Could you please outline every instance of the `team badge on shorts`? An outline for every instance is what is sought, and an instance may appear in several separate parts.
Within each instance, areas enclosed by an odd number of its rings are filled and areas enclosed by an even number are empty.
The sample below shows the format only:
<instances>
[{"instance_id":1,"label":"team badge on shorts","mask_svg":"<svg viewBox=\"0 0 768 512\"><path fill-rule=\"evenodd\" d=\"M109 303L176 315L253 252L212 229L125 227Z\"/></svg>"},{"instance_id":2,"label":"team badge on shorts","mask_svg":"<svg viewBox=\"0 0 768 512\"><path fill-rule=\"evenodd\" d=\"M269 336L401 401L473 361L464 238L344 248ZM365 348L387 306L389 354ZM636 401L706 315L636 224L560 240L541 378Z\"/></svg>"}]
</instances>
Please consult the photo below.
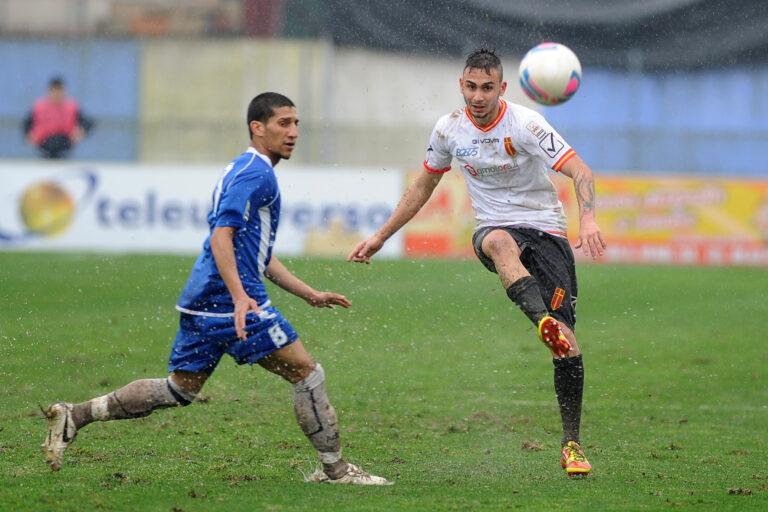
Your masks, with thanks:
<instances>
[{"instance_id":1,"label":"team badge on shorts","mask_svg":"<svg viewBox=\"0 0 768 512\"><path fill-rule=\"evenodd\" d=\"M562 303L566 293L564 289L557 287L555 291L551 300L551 309L552 311L556 310L560 307Z\"/></svg>"}]
</instances>

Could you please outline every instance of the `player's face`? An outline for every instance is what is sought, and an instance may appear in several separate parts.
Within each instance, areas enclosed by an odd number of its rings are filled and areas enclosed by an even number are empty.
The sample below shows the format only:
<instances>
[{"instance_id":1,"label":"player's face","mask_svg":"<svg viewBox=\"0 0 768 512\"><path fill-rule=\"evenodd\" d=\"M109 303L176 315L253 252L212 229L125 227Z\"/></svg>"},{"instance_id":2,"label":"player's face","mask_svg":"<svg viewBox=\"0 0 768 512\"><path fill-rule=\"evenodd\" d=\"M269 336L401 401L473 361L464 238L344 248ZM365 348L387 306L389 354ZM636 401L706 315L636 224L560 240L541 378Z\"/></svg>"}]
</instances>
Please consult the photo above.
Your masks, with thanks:
<instances>
[{"instance_id":1,"label":"player's face","mask_svg":"<svg viewBox=\"0 0 768 512\"><path fill-rule=\"evenodd\" d=\"M490 123L495 119L499 108L498 99L504 93L507 84L501 80L500 70L491 68L490 73L480 68L469 68L464 70L463 76L460 80L460 88L470 112L476 123L482 126Z\"/></svg>"},{"instance_id":2,"label":"player's face","mask_svg":"<svg viewBox=\"0 0 768 512\"><path fill-rule=\"evenodd\" d=\"M257 148L272 159L274 164L281 159L289 159L294 148L298 137L298 125L299 121L295 107L279 107L274 109L273 115L267 120L266 124L255 121L256 125L254 133L261 136L261 147Z\"/></svg>"}]
</instances>

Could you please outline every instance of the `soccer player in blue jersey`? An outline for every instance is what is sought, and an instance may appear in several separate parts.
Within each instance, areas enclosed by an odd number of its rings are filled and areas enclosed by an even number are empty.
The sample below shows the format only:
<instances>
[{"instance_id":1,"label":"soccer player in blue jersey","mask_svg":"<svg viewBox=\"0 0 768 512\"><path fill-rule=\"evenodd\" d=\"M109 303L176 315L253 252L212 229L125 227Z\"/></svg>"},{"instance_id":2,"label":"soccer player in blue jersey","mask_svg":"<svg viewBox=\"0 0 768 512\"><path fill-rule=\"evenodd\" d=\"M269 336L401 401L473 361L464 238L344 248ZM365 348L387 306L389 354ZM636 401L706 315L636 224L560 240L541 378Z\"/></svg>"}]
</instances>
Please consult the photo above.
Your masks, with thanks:
<instances>
[{"instance_id":1,"label":"soccer player in blue jersey","mask_svg":"<svg viewBox=\"0 0 768 512\"><path fill-rule=\"evenodd\" d=\"M80 429L92 422L145 417L155 410L191 404L224 355L228 354L239 364L257 364L291 382L294 392L294 410L300 427L319 454L322 468L307 477L306 481L366 485L389 485L386 479L368 473L343 459L336 412L327 398L324 369L307 352L290 323L270 303L263 277L315 307L332 308L336 305L347 308L352 304L345 296L327 291L317 291L292 274L272 253L280 215L280 194L274 168L280 160L290 158L298 136L298 117L293 101L280 94L269 92L256 96L248 106L247 119L251 146L225 168L213 192L213 205L208 217L211 232L179 298L180 326L171 350L168 377L136 380L117 390L81 403L55 402L44 411L49 432L45 440L46 461L55 472L62 467L64 453Z\"/></svg>"}]
</instances>

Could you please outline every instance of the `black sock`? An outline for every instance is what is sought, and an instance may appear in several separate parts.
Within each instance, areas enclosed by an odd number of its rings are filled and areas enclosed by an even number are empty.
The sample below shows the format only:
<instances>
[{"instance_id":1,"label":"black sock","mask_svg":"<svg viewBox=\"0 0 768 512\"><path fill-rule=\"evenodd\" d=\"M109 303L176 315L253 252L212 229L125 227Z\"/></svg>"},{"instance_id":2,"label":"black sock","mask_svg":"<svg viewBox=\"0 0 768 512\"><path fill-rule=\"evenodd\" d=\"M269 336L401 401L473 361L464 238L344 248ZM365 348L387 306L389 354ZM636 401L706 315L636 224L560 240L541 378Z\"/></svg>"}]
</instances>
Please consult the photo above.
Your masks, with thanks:
<instances>
[{"instance_id":1,"label":"black sock","mask_svg":"<svg viewBox=\"0 0 768 512\"><path fill-rule=\"evenodd\" d=\"M582 356L581 354L575 357L567 358L553 359L554 367L554 384L561 415L563 430L562 442L564 446L569 441L579 442L579 433L581 417L584 377L584 370Z\"/></svg>"},{"instance_id":2,"label":"black sock","mask_svg":"<svg viewBox=\"0 0 768 512\"><path fill-rule=\"evenodd\" d=\"M543 300L536 280L531 276L526 276L514 282L507 288L507 294L510 299L517 304L526 316L537 326L542 318L548 314L548 312Z\"/></svg>"}]
</instances>

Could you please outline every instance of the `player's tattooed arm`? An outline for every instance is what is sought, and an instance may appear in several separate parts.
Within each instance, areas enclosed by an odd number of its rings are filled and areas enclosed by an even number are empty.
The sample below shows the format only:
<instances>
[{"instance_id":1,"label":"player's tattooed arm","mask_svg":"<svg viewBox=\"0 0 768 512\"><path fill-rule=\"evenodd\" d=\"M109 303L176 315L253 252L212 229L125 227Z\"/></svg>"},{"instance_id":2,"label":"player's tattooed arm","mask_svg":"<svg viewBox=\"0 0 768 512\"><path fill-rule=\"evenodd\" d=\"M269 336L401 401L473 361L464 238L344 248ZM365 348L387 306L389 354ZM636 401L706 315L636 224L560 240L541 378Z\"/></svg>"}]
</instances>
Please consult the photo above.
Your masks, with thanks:
<instances>
[{"instance_id":1,"label":"player's tattooed arm","mask_svg":"<svg viewBox=\"0 0 768 512\"><path fill-rule=\"evenodd\" d=\"M574 247L577 249L581 248L585 256L590 256L595 259L603 255L607 245L595 220L595 185L593 173L587 165L578 155L574 155L561 167L561 172L572 179L579 207L580 226L579 231L579 238Z\"/></svg>"},{"instance_id":2,"label":"player's tattooed arm","mask_svg":"<svg viewBox=\"0 0 768 512\"><path fill-rule=\"evenodd\" d=\"M576 171L573 177L574 187L577 198L580 208L579 207L580 218L587 214L594 214L595 204L595 191L594 178L588 167L584 166L579 166Z\"/></svg>"},{"instance_id":3,"label":"player's tattooed arm","mask_svg":"<svg viewBox=\"0 0 768 512\"><path fill-rule=\"evenodd\" d=\"M574 155L562 167L561 172L572 179L579 207L579 216L581 220L586 216L594 215L595 207L595 187L593 174L590 169L586 164L578 155Z\"/></svg>"}]
</instances>

